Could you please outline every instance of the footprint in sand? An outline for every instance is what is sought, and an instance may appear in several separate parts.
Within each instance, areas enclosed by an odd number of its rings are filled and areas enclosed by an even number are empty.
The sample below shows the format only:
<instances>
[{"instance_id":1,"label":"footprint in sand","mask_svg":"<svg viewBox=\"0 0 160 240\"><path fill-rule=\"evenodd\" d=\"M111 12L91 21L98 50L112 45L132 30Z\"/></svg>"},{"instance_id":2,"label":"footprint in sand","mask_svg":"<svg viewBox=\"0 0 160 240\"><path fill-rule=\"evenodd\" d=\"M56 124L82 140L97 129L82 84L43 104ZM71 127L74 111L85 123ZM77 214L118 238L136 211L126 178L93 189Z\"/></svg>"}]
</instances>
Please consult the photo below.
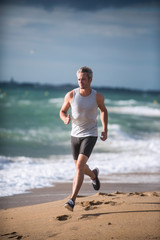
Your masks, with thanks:
<instances>
[{"instance_id":1,"label":"footprint in sand","mask_svg":"<svg viewBox=\"0 0 160 240\"><path fill-rule=\"evenodd\" d=\"M122 195L126 195L126 193L118 191L117 191L113 194L120 195L118 194Z\"/></svg>"},{"instance_id":2,"label":"footprint in sand","mask_svg":"<svg viewBox=\"0 0 160 240\"><path fill-rule=\"evenodd\" d=\"M57 236L58 234L59 233L55 233L47 236L50 238L52 238Z\"/></svg>"},{"instance_id":3,"label":"footprint in sand","mask_svg":"<svg viewBox=\"0 0 160 240\"><path fill-rule=\"evenodd\" d=\"M92 200L94 201L85 201L81 202L81 205L84 207L91 206L104 204L103 203L102 201L98 201Z\"/></svg>"},{"instance_id":4,"label":"footprint in sand","mask_svg":"<svg viewBox=\"0 0 160 240\"><path fill-rule=\"evenodd\" d=\"M97 207L88 206L84 208L85 211L92 210L96 209Z\"/></svg>"},{"instance_id":5,"label":"footprint in sand","mask_svg":"<svg viewBox=\"0 0 160 240\"><path fill-rule=\"evenodd\" d=\"M8 236L8 239L19 239L19 240L23 238L23 236L21 235L17 235L17 232L10 232L12 233L8 233L1 235L1 237L5 236L3 237Z\"/></svg>"},{"instance_id":6,"label":"footprint in sand","mask_svg":"<svg viewBox=\"0 0 160 240\"><path fill-rule=\"evenodd\" d=\"M71 216L69 215L60 215L62 216L58 216L55 218L59 221L65 221L71 218Z\"/></svg>"},{"instance_id":7,"label":"footprint in sand","mask_svg":"<svg viewBox=\"0 0 160 240\"><path fill-rule=\"evenodd\" d=\"M155 197L160 197L160 196L157 192L153 192L149 195Z\"/></svg>"},{"instance_id":8,"label":"footprint in sand","mask_svg":"<svg viewBox=\"0 0 160 240\"><path fill-rule=\"evenodd\" d=\"M85 209L86 211L95 209L98 208L94 206L99 205L103 204L104 203L100 201L96 201L94 200L92 201L87 201L81 202L81 204Z\"/></svg>"},{"instance_id":9,"label":"footprint in sand","mask_svg":"<svg viewBox=\"0 0 160 240\"><path fill-rule=\"evenodd\" d=\"M141 197L147 196L147 195L141 192L134 192L132 193L132 192L127 195L128 196L143 196Z\"/></svg>"},{"instance_id":10,"label":"footprint in sand","mask_svg":"<svg viewBox=\"0 0 160 240\"><path fill-rule=\"evenodd\" d=\"M112 201L108 201L103 204L111 204L109 205L113 206L117 205L117 202Z\"/></svg>"},{"instance_id":11,"label":"footprint in sand","mask_svg":"<svg viewBox=\"0 0 160 240\"><path fill-rule=\"evenodd\" d=\"M112 201L108 201L103 204L110 204L111 206L122 205L124 202L125 201L121 202L116 202Z\"/></svg>"},{"instance_id":12,"label":"footprint in sand","mask_svg":"<svg viewBox=\"0 0 160 240\"><path fill-rule=\"evenodd\" d=\"M104 193L100 192L95 195L100 196L108 196L106 197L110 196L108 197L112 196L111 197L115 196L115 194L108 193Z\"/></svg>"},{"instance_id":13,"label":"footprint in sand","mask_svg":"<svg viewBox=\"0 0 160 240\"><path fill-rule=\"evenodd\" d=\"M87 201L81 202L81 205L85 208L86 212L88 210L92 210L98 208L95 206L105 204L110 204L111 206L120 205L124 203L125 202L117 203L119 202L109 201L105 202L101 201L97 201L93 200L94 201Z\"/></svg>"}]
</instances>

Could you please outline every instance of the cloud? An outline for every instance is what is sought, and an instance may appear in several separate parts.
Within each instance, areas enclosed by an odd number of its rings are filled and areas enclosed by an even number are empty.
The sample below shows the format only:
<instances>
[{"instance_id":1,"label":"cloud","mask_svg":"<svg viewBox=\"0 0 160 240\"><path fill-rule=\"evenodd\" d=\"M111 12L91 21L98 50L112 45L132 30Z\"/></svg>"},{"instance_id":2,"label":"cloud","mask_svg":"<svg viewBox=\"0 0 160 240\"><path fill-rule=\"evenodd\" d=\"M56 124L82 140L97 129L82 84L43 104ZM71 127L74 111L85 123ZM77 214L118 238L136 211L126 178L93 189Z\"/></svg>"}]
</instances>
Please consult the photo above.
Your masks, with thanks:
<instances>
[{"instance_id":1,"label":"cloud","mask_svg":"<svg viewBox=\"0 0 160 240\"><path fill-rule=\"evenodd\" d=\"M4 32L4 44L6 47L6 51L9 52L7 45L12 46L13 49L20 49L21 55L24 51L24 49L38 50L35 55L40 56L42 54L47 57L57 55L59 60L62 55L64 59L65 52L70 51L70 56L74 57L73 53L78 51L80 58L82 49L86 51L91 51L90 55L94 57L94 53L98 48L99 52L99 57L103 58L105 51L107 56L109 56L110 49L112 49L112 58L115 51L121 51L124 47L122 43L125 42L125 48L129 52L134 50L138 43L138 51L143 48L148 41L155 36L158 30L158 24L156 30L155 21L156 13L148 10L142 10L137 14L136 9L111 9L104 9L94 12L76 12L72 10L56 9L52 12L48 13L43 9L17 7L19 8L11 8L7 15L4 14L4 18L5 26L3 30ZM30 51L30 55L34 55L34 53Z\"/></svg>"},{"instance_id":2,"label":"cloud","mask_svg":"<svg viewBox=\"0 0 160 240\"><path fill-rule=\"evenodd\" d=\"M56 8L54 11L48 12L41 8L26 7L19 6L11 8L2 14L4 24L2 28L4 33L5 41L12 41L16 38L15 42L18 44L25 42L31 43L31 41L41 45L42 41L48 47L51 43L53 46L62 45L68 45L77 47L84 44L84 46L88 40L93 44L97 45L98 42L107 41L114 40L120 38L120 40L127 38L128 39L144 36L147 38L158 32L158 24L156 30L156 19L158 19L158 12L154 11L148 11L148 9L142 9L138 10L134 8L130 9L120 8L122 9L102 9L95 12L75 11L72 9ZM37 47L32 45L28 49L36 48Z\"/></svg>"},{"instance_id":3,"label":"cloud","mask_svg":"<svg viewBox=\"0 0 160 240\"><path fill-rule=\"evenodd\" d=\"M78 10L89 10L87 11L100 9L107 8L119 8L126 7L143 6L147 5L152 6L156 6L160 5L159 0L153 0L155 1L149 0L120 0L83 0L79 1L71 0L52 0L54 1L48 0L2 0L1 2L0 0L0 4L7 5L15 5L39 7L43 8L48 11L50 11L54 9L56 7L67 7L72 8Z\"/></svg>"}]
</instances>

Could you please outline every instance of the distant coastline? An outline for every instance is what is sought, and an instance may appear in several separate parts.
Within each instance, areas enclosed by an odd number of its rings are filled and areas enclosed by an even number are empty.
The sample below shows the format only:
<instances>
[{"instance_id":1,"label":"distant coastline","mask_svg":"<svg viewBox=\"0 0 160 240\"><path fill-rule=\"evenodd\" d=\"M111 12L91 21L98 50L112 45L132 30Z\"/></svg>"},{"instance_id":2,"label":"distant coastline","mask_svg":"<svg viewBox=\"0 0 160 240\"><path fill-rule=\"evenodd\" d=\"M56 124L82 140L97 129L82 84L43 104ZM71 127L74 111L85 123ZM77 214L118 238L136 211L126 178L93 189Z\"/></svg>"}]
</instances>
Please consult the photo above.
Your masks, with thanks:
<instances>
[{"instance_id":1,"label":"distant coastline","mask_svg":"<svg viewBox=\"0 0 160 240\"><path fill-rule=\"evenodd\" d=\"M4 87L11 88L16 88L16 87L32 89L43 89L48 90L50 89L65 90L69 91L78 86L76 85L67 83L65 84L55 84L43 83L39 83L33 82L35 83L23 82L18 82L14 80L11 79L10 81L0 81L0 88ZM122 87L115 87L99 86L101 87L95 86L93 84L93 88L97 90L110 91L131 92L144 93L159 94L160 92L160 90L146 90L134 89Z\"/></svg>"}]
</instances>

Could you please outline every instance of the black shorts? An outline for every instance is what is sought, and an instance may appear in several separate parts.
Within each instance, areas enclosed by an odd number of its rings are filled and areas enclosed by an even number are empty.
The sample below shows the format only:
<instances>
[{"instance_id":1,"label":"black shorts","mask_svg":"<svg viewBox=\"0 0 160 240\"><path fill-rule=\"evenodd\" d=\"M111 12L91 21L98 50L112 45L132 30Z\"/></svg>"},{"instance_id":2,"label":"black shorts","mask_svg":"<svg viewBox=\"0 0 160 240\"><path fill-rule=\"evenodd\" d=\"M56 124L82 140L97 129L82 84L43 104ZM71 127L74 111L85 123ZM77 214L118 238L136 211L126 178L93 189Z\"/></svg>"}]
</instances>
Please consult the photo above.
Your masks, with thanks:
<instances>
[{"instance_id":1,"label":"black shorts","mask_svg":"<svg viewBox=\"0 0 160 240\"><path fill-rule=\"evenodd\" d=\"M74 160L77 160L80 153L81 154L82 154L88 157L89 159L89 155L90 156L95 145L97 140L97 137L93 136L83 137L75 137L71 136L71 140L72 152Z\"/></svg>"}]
</instances>

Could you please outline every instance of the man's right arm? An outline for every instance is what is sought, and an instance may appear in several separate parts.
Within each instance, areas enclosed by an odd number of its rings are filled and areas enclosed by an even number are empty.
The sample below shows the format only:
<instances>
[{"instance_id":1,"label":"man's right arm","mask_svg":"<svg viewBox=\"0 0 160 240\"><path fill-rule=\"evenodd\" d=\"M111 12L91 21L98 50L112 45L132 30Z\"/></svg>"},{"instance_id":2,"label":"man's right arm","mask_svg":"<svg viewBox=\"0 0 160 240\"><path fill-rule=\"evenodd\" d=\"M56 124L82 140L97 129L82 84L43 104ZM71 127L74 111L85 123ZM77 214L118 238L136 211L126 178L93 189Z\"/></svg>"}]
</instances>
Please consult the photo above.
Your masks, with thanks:
<instances>
[{"instance_id":1,"label":"man's right arm","mask_svg":"<svg viewBox=\"0 0 160 240\"><path fill-rule=\"evenodd\" d=\"M71 120L70 114L69 113L67 117L67 113L71 105L72 100L73 96L73 91L70 92L68 92L65 97L64 100L64 102L60 111L60 116L61 120L65 123L63 124L69 124Z\"/></svg>"}]
</instances>

